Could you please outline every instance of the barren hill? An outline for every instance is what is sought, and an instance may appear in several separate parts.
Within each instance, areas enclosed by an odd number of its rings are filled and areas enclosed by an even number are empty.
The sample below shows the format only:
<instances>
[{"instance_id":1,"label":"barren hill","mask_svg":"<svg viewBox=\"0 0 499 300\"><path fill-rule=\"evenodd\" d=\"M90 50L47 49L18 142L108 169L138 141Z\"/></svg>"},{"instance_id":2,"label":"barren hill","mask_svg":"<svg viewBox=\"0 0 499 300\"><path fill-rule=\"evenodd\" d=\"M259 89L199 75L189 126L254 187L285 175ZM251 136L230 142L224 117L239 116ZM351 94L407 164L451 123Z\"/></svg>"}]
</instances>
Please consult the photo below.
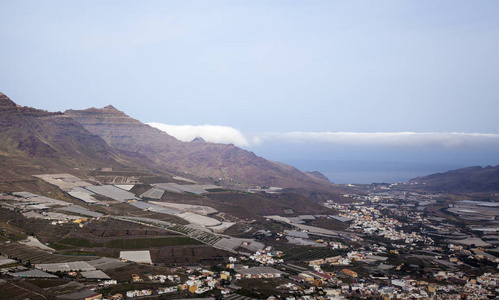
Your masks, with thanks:
<instances>
[{"instance_id":1,"label":"barren hill","mask_svg":"<svg viewBox=\"0 0 499 300\"><path fill-rule=\"evenodd\" d=\"M0 182L7 183L22 180L32 180L29 175L51 172L58 172L79 169L90 169L109 168L132 169L141 165L147 165L147 161L144 157L130 156L115 150L100 137L89 132L77 122L60 112L54 113L27 107L18 106L4 94L0 92Z\"/></svg>"},{"instance_id":2,"label":"barren hill","mask_svg":"<svg viewBox=\"0 0 499 300\"><path fill-rule=\"evenodd\" d=\"M477 166L448 171L443 173L438 173L416 178L410 180L410 183L415 184L428 190L470 192L486 192L499 191L499 166L492 167L492 166L483 167Z\"/></svg>"},{"instance_id":3,"label":"barren hill","mask_svg":"<svg viewBox=\"0 0 499 300\"><path fill-rule=\"evenodd\" d=\"M191 142L182 142L164 132L143 123L130 117L112 106L108 106L100 109L92 108L84 110L67 110L65 114L80 123L89 131L101 137L110 145L116 149L126 151L137 152L146 156L160 166L168 170L191 173L203 177L209 177L220 181L220 183L229 186L233 184L266 185L285 187L327 187L331 183L323 176L302 172L291 166L270 161L257 156L253 153L229 144L229 145L195 141Z\"/></svg>"}]
</instances>

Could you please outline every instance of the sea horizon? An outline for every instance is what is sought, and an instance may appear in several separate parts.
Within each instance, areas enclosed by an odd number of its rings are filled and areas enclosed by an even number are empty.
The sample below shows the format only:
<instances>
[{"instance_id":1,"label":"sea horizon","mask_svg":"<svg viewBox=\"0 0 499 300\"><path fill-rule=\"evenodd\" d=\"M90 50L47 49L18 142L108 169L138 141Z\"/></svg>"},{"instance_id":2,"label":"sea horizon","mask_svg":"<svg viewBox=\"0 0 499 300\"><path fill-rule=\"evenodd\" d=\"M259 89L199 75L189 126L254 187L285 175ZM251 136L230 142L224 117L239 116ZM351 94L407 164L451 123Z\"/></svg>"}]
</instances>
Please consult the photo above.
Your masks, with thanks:
<instances>
[{"instance_id":1,"label":"sea horizon","mask_svg":"<svg viewBox=\"0 0 499 300\"><path fill-rule=\"evenodd\" d=\"M281 161L293 166L302 171L318 171L327 177L332 183L341 184L356 184L387 183L403 183L417 177L438 173L442 173L447 171L462 168L469 167L472 165L467 165L444 163L424 162L426 163L416 162L386 161L350 161L294 159L292 160Z\"/></svg>"}]
</instances>

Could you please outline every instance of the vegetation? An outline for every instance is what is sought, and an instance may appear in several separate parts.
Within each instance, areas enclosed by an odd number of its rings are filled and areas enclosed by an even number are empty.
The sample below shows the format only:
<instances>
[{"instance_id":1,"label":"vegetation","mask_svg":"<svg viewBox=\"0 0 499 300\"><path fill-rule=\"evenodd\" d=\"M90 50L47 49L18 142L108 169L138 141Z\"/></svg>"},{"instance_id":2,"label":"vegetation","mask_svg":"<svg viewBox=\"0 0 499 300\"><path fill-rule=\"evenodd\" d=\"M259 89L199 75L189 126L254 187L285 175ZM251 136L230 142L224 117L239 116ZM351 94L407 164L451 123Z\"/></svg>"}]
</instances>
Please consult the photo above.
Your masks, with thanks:
<instances>
[{"instance_id":1,"label":"vegetation","mask_svg":"<svg viewBox=\"0 0 499 300\"><path fill-rule=\"evenodd\" d=\"M48 288L65 284L69 283L65 280L61 280L57 279L56 280L48 279L34 279L32 280L27 280L27 282L41 288Z\"/></svg>"},{"instance_id":2,"label":"vegetation","mask_svg":"<svg viewBox=\"0 0 499 300\"><path fill-rule=\"evenodd\" d=\"M320 248L301 246L296 246L286 250L284 250L285 254L283 258L288 261L291 260L299 261L302 260L312 260L330 257L334 257L335 256L340 255L340 251L328 249L329 248Z\"/></svg>"},{"instance_id":3,"label":"vegetation","mask_svg":"<svg viewBox=\"0 0 499 300\"><path fill-rule=\"evenodd\" d=\"M240 295L252 298L261 299L266 299L270 296L274 296L276 293L276 288L281 282L277 279L243 279L239 281L236 284L242 288L235 292Z\"/></svg>"},{"instance_id":4,"label":"vegetation","mask_svg":"<svg viewBox=\"0 0 499 300\"><path fill-rule=\"evenodd\" d=\"M27 234L36 236L41 242L47 242L52 243L69 233L77 227L77 225L72 223L54 226L45 220L39 219L28 219L21 214L16 212L1 208L0 211L0 227L4 229L0 234L5 236L7 239L15 241L18 240L25 239Z\"/></svg>"},{"instance_id":5,"label":"vegetation","mask_svg":"<svg viewBox=\"0 0 499 300\"><path fill-rule=\"evenodd\" d=\"M58 250L70 249L73 247L90 248L103 247L117 249L146 249L154 247L176 246L185 245L199 245L203 243L187 237L170 237L166 238L149 238L127 239L116 239L103 243L93 242L84 238L65 238L50 246Z\"/></svg>"},{"instance_id":6,"label":"vegetation","mask_svg":"<svg viewBox=\"0 0 499 300\"><path fill-rule=\"evenodd\" d=\"M173 237L169 238L143 239L127 239L113 240L107 244L107 247L121 249L141 249L155 247L173 246L186 245L198 245L202 244L202 243L193 239L185 237Z\"/></svg>"}]
</instances>

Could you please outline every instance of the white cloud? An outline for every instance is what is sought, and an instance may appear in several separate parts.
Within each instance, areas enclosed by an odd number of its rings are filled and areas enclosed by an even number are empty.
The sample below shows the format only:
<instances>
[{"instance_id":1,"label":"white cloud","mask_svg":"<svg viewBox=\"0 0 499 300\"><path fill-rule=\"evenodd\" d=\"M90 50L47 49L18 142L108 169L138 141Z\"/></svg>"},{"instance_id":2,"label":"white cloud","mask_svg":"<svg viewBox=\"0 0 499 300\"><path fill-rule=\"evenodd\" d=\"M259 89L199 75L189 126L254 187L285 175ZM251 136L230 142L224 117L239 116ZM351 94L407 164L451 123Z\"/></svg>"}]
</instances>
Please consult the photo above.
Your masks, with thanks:
<instances>
[{"instance_id":1,"label":"white cloud","mask_svg":"<svg viewBox=\"0 0 499 300\"><path fill-rule=\"evenodd\" d=\"M279 141L293 143L321 143L342 145L363 146L430 146L451 147L470 146L478 144L489 143L499 144L499 134L463 133L458 133L454 132L448 133L426 133L404 132L381 132L373 133L351 132L289 132L285 133L263 133L258 136L263 142L268 141Z\"/></svg>"},{"instance_id":2,"label":"white cloud","mask_svg":"<svg viewBox=\"0 0 499 300\"><path fill-rule=\"evenodd\" d=\"M147 124L159 129L169 134L182 141L191 141L197 137L202 137L205 141L217 143L232 144L239 146L247 146L250 144L247 138L238 130L232 127L211 125L201 125L197 126L189 125L171 125L151 122Z\"/></svg>"},{"instance_id":3,"label":"white cloud","mask_svg":"<svg viewBox=\"0 0 499 300\"><path fill-rule=\"evenodd\" d=\"M291 132L280 133L270 132L251 135L245 135L238 130L234 128L226 126L204 125L199 126L187 125L170 125L159 123L147 123L151 126L164 131L182 141L191 141L198 136L209 142L222 143L228 144L231 143L240 146L253 146L268 142L293 143L324 144L354 146L362 146L366 147L373 146L405 147L432 146L448 148L493 145L499 145L499 134L466 133L450 132L417 133L415 132L377 132L373 133L359 132Z\"/></svg>"}]
</instances>

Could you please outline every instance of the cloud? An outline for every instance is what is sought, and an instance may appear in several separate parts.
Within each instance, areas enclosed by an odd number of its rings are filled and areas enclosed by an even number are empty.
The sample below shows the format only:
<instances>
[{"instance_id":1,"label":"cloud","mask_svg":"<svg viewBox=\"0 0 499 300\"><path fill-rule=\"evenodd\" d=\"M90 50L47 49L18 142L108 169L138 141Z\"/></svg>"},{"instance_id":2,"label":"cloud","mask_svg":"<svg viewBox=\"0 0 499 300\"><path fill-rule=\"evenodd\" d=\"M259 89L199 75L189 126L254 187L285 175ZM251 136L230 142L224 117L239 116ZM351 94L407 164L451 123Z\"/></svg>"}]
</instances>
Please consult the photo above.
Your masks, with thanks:
<instances>
[{"instance_id":1,"label":"cloud","mask_svg":"<svg viewBox=\"0 0 499 300\"><path fill-rule=\"evenodd\" d=\"M163 131L182 141L191 141L197 137L202 137L205 141L217 143L232 144L239 146L247 146L251 144L246 137L238 130L234 128L226 126L206 125L192 126L194 125L172 125L152 122L147 124Z\"/></svg>"},{"instance_id":2,"label":"cloud","mask_svg":"<svg viewBox=\"0 0 499 300\"><path fill-rule=\"evenodd\" d=\"M159 123L147 123L151 126L164 131L182 141L192 141L195 137L200 137L209 142L232 144L243 147L248 146L256 146L265 143L310 144L324 144L344 146L360 146L367 147L371 146L404 147L426 147L430 146L444 148L477 147L482 147L486 145L494 145L499 146L499 134L468 133L448 132L418 133L414 132L377 132L373 133L359 132L286 132L282 133L270 132L246 135L234 128L226 126L206 125L197 126L189 125L171 125Z\"/></svg>"},{"instance_id":3,"label":"cloud","mask_svg":"<svg viewBox=\"0 0 499 300\"><path fill-rule=\"evenodd\" d=\"M499 144L499 134L465 133L450 132L434 133L398 132L380 132L374 133L352 132L289 132L285 133L263 133L258 136L263 142L268 141L278 141L290 143L315 143L358 146L428 146L451 147L458 147L488 144Z\"/></svg>"}]
</instances>

